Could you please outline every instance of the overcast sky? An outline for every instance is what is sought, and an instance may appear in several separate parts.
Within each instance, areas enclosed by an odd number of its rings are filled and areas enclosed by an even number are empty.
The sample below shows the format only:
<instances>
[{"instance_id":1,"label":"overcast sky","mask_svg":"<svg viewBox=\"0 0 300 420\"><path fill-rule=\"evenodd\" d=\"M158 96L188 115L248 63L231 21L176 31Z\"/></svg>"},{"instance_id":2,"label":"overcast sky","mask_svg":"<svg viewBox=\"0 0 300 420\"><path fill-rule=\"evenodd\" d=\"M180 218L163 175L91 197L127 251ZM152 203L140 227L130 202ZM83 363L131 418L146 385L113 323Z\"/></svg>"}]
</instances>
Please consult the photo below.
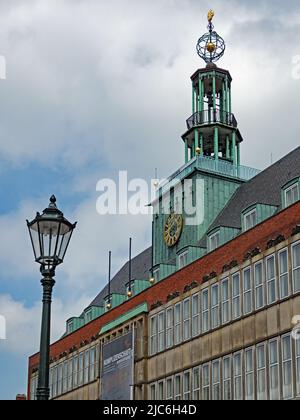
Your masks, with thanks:
<instances>
[{"instance_id":1,"label":"overcast sky","mask_svg":"<svg viewBox=\"0 0 300 420\"><path fill-rule=\"evenodd\" d=\"M196 41L206 30L206 15L209 8L215 8L215 28L227 43L227 50L219 65L230 70L233 78L233 109L243 136L242 156L243 164L262 169L298 146L300 80L293 78L292 59L300 53L300 1L241 1L157 0L0 0L0 54L7 59L7 80L0 80L0 233L0 314L7 316L7 341L0 341L0 398L14 398L16 394L26 392L27 357L38 349L41 291L38 267L34 264L24 220L33 218L36 211L46 207L51 193L57 195L59 205L70 220L79 222L64 265L57 270L57 282L54 293L53 324L53 339L57 339L64 331L66 318L80 314L106 282L108 250L112 249L114 271L118 270L127 257L128 236L133 236L135 255L150 244L150 218L145 216L100 217L96 212L96 182L102 178L117 178L119 170L128 170L131 178L152 178L157 167L160 178L166 176L183 164L184 154L181 136L185 130L185 121L191 114L191 93L190 76L203 64L195 52Z\"/></svg>"}]
</instances>

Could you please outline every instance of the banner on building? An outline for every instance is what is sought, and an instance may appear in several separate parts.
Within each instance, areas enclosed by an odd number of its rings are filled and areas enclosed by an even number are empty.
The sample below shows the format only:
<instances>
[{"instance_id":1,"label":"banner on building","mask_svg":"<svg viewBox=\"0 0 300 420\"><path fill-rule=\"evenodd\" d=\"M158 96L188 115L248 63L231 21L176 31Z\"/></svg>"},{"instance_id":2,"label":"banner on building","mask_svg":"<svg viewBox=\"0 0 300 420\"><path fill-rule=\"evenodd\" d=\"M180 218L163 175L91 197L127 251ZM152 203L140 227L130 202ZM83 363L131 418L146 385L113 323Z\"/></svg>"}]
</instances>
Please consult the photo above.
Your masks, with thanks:
<instances>
[{"instance_id":1,"label":"banner on building","mask_svg":"<svg viewBox=\"0 0 300 420\"><path fill-rule=\"evenodd\" d=\"M103 345L102 355L101 394L101 400L131 400L132 398L134 356L133 343L133 334L131 332L123 336L122 336L111 342Z\"/></svg>"}]
</instances>

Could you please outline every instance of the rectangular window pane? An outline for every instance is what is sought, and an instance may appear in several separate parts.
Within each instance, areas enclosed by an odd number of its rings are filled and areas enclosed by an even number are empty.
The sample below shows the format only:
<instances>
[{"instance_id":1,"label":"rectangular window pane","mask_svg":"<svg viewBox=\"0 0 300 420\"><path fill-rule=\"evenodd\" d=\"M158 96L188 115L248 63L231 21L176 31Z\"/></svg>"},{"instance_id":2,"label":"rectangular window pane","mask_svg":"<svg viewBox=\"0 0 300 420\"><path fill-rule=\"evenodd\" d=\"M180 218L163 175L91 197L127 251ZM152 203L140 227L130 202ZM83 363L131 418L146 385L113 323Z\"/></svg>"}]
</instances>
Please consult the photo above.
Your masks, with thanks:
<instances>
[{"instance_id":1,"label":"rectangular window pane","mask_svg":"<svg viewBox=\"0 0 300 420\"><path fill-rule=\"evenodd\" d=\"M297 243L299 244L293 246L292 250L293 270L293 283L294 291L295 293L300 291L300 243Z\"/></svg>"},{"instance_id":2,"label":"rectangular window pane","mask_svg":"<svg viewBox=\"0 0 300 420\"><path fill-rule=\"evenodd\" d=\"M245 351L245 386L246 400L254 400L254 364L253 353L253 349L249 349Z\"/></svg>"},{"instance_id":3,"label":"rectangular window pane","mask_svg":"<svg viewBox=\"0 0 300 420\"><path fill-rule=\"evenodd\" d=\"M190 309L190 299L186 299L183 304L183 340L185 341L190 339L191 337L191 321L190 316L191 318Z\"/></svg>"},{"instance_id":4,"label":"rectangular window pane","mask_svg":"<svg viewBox=\"0 0 300 420\"><path fill-rule=\"evenodd\" d=\"M288 263L288 252L287 250L283 250L283 251L279 253L279 273L280 279L279 277L280 294L280 298L282 299L288 297L290 293L289 290L289 284Z\"/></svg>"},{"instance_id":5,"label":"rectangular window pane","mask_svg":"<svg viewBox=\"0 0 300 420\"><path fill-rule=\"evenodd\" d=\"M272 303L276 302L277 298L276 281L276 275L275 258L276 257L272 256L271 257L267 259L266 266L266 274L267 284L268 300L268 304L272 304Z\"/></svg>"},{"instance_id":6,"label":"rectangular window pane","mask_svg":"<svg viewBox=\"0 0 300 420\"><path fill-rule=\"evenodd\" d=\"M155 317L152 317L150 321L150 349L151 355L154 355L157 351L157 341L158 323L156 315Z\"/></svg>"},{"instance_id":7,"label":"rectangular window pane","mask_svg":"<svg viewBox=\"0 0 300 420\"><path fill-rule=\"evenodd\" d=\"M264 263L260 262L255 265L254 272L255 293L255 308L258 309L262 308L264 305L264 283L263 268L263 264Z\"/></svg>"},{"instance_id":8,"label":"rectangular window pane","mask_svg":"<svg viewBox=\"0 0 300 420\"><path fill-rule=\"evenodd\" d=\"M282 369L283 391L283 398L285 399L289 399L293 398L293 388L292 365L292 350L291 335L290 337L289 335L282 338Z\"/></svg>"},{"instance_id":9,"label":"rectangular window pane","mask_svg":"<svg viewBox=\"0 0 300 420\"><path fill-rule=\"evenodd\" d=\"M200 368L198 367L193 370L193 400L200 400Z\"/></svg>"},{"instance_id":10,"label":"rectangular window pane","mask_svg":"<svg viewBox=\"0 0 300 420\"><path fill-rule=\"evenodd\" d=\"M180 344L182 340L182 307L181 303L179 303L175 305L174 324L174 339L175 345Z\"/></svg>"},{"instance_id":11,"label":"rectangular window pane","mask_svg":"<svg viewBox=\"0 0 300 420\"><path fill-rule=\"evenodd\" d=\"M162 401L164 398L164 382L162 381L158 383L158 400Z\"/></svg>"},{"instance_id":12,"label":"rectangular window pane","mask_svg":"<svg viewBox=\"0 0 300 420\"><path fill-rule=\"evenodd\" d=\"M173 378L168 378L166 382L166 400L173 400Z\"/></svg>"},{"instance_id":13,"label":"rectangular window pane","mask_svg":"<svg viewBox=\"0 0 300 420\"><path fill-rule=\"evenodd\" d=\"M257 399L260 400L266 400L266 357L265 344L264 344L257 346L256 352L257 364Z\"/></svg>"},{"instance_id":14,"label":"rectangular window pane","mask_svg":"<svg viewBox=\"0 0 300 420\"><path fill-rule=\"evenodd\" d=\"M214 361L212 364L212 400L217 400L217 401L221 399L221 393L220 374L220 361Z\"/></svg>"},{"instance_id":15,"label":"rectangular window pane","mask_svg":"<svg viewBox=\"0 0 300 420\"><path fill-rule=\"evenodd\" d=\"M243 394L242 373L242 353L238 353L233 356L233 362L234 382L234 400L242 400L243 398Z\"/></svg>"},{"instance_id":16,"label":"rectangular window pane","mask_svg":"<svg viewBox=\"0 0 300 420\"><path fill-rule=\"evenodd\" d=\"M90 370L89 374L90 382L91 382L95 380L95 357L96 349L94 348L90 350Z\"/></svg>"},{"instance_id":17,"label":"rectangular window pane","mask_svg":"<svg viewBox=\"0 0 300 420\"><path fill-rule=\"evenodd\" d=\"M183 394L184 392L183 399L186 400L190 400L191 398L191 386L190 381L191 377L190 376L190 372L186 372L184 373L183 390Z\"/></svg>"},{"instance_id":18,"label":"rectangular window pane","mask_svg":"<svg viewBox=\"0 0 300 420\"><path fill-rule=\"evenodd\" d=\"M73 388L73 359L70 359L68 362L68 391L71 391Z\"/></svg>"},{"instance_id":19,"label":"rectangular window pane","mask_svg":"<svg viewBox=\"0 0 300 420\"><path fill-rule=\"evenodd\" d=\"M84 361L84 353L80 353L79 357L78 378L78 384L80 387L83 383L83 377Z\"/></svg>"},{"instance_id":20,"label":"rectangular window pane","mask_svg":"<svg viewBox=\"0 0 300 420\"><path fill-rule=\"evenodd\" d=\"M169 348L173 346L174 345L173 328L174 319L173 318L173 308L168 308L166 314L167 314L166 327L166 347Z\"/></svg>"},{"instance_id":21,"label":"rectangular window pane","mask_svg":"<svg viewBox=\"0 0 300 420\"><path fill-rule=\"evenodd\" d=\"M85 351L84 364L84 384L87 384L89 381L89 350L87 350Z\"/></svg>"},{"instance_id":22,"label":"rectangular window pane","mask_svg":"<svg viewBox=\"0 0 300 420\"><path fill-rule=\"evenodd\" d=\"M300 339L299 337L296 341L296 374L297 392L297 396L300 396Z\"/></svg>"},{"instance_id":23,"label":"rectangular window pane","mask_svg":"<svg viewBox=\"0 0 300 420\"><path fill-rule=\"evenodd\" d=\"M279 388L279 363L278 344L278 340L276 339L269 342L269 382L270 396L270 400L278 400L280 399Z\"/></svg>"},{"instance_id":24,"label":"rectangular window pane","mask_svg":"<svg viewBox=\"0 0 300 420\"><path fill-rule=\"evenodd\" d=\"M222 281L222 323L225 324L227 323L231 320L230 313L231 315L230 300L229 280L229 278Z\"/></svg>"},{"instance_id":25,"label":"rectangular window pane","mask_svg":"<svg viewBox=\"0 0 300 420\"><path fill-rule=\"evenodd\" d=\"M211 291L212 295L211 296L212 303L211 314L211 320L212 328L214 328L218 327L220 323L219 316L219 285L217 284L213 286L212 285Z\"/></svg>"},{"instance_id":26,"label":"rectangular window pane","mask_svg":"<svg viewBox=\"0 0 300 420\"><path fill-rule=\"evenodd\" d=\"M231 378L232 377L231 370L231 357L227 357L223 359L223 400L232 400L232 394L231 385L232 387Z\"/></svg>"},{"instance_id":27,"label":"rectangular window pane","mask_svg":"<svg viewBox=\"0 0 300 420\"><path fill-rule=\"evenodd\" d=\"M156 385L154 384L153 383L150 387L150 397L152 401L155 401L156 399Z\"/></svg>"},{"instance_id":28,"label":"rectangular window pane","mask_svg":"<svg viewBox=\"0 0 300 420\"><path fill-rule=\"evenodd\" d=\"M210 366L211 365L207 364L203 366L202 371L202 400L210 400Z\"/></svg>"},{"instance_id":29,"label":"rectangular window pane","mask_svg":"<svg viewBox=\"0 0 300 420\"><path fill-rule=\"evenodd\" d=\"M210 290L206 289L202 291L202 331L203 333L208 331L210 327L209 310L209 291Z\"/></svg>"},{"instance_id":30,"label":"rectangular window pane","mask_svg":"<svg viewBox=\"0 0 300 420\"><path fill-rule=\"evenodd\" d=\"M249 268L244 270L243 275L243 298L244 310L244 314L248 314L252 312L253 308L252 287L252 283L251 268Z\"/></svg>"},{"instance_id":31,"label":"rectangular window pane","mask_svg":"<svg viewBox=\"0 0 300 420\"><path fill-rule=\"evenodd\" d=\"M192 333L193 337L199 335L200 331L200 308L199 295L197 294L192 297Z\"/></svg>"},{"instance_id":32,"label":"rectangular window pane","mask_svg":"<svg viewBox=\"0 0 300 420\"><path fill-rule=\"evenodd\" d=\"M78 356L76 356L75 358L74 356L73 363L73 387L74 389L77 388L78 384Z\"/></svg>"},{"instance_id":33,"label":"rectangular window pane","mask_svg":"<svg viewBox=\"0 0 300 420\"><path fill-rule=\"evenodd\" d=\"M240 275L241 274L237 273L232 276L232 289L233 313L233 319L238 319L241 315L241 290L240 279Z\"/></svg>"},{"instance_id":34,"label":"rectangular window pane","mask_svg":"<svg viewBox=\"0 0 300 420\"><path fill-rule=\"evenodd\" d=\"M175 395L174 399L177 400L181 400L181 377L180 375L176 375L175 378Z\"/></svg>"},{"instance_id":35,"label":"rectangular window pane","mask_svg":"<svg viewBox=\"0 0 300 420\"><path fill-rule=\"evenodd\" d=\"M164 350L165 346L165 314L166 313L162 312L158 314L158 352L160 352Z\"/></svg>"},{"instance_id":36,"label":"rectangular window pane","mask_svg":"<svg viewBox=\"0 0 300 420\"><path fill-rule=\"evenodd\" d=\"M58 367L58 384L57 391L58 395L61 395L62 393L62 388L63 372L63 366L61 363Z\"/></svg>"}]
</instances>

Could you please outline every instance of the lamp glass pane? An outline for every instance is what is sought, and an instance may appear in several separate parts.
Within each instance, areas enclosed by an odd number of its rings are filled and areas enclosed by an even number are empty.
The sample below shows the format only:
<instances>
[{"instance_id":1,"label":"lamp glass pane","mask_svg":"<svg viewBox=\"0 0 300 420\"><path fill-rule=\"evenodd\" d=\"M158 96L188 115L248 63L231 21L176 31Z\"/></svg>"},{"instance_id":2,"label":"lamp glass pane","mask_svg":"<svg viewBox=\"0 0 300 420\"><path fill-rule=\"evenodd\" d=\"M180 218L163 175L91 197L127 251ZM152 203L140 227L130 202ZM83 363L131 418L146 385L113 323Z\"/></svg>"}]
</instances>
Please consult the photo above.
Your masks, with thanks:
<instances>
[{"instance_id":1,"label":"lamp glass pane","mask_svg":"<svg viewBox=\"0 0 300 420\"><path fill-rule=\"evenodd\" d=\"M29 227L29 230L31 238L35 259L37 259L41 256L41 252L39 236L38 232L37 223L35 223L35 224Z\"/></svg>"},{"instance_id":2,"label":"lamp glass pane","mask_svg":"<svg viewBox=\"0 0 300 420\"><path fill-rule=\"evenodd\" d=\"M63 260L65 256L69 243L72 233L72 229L63 235L62 236L61 245L59 249L58 258L61 260Z\"/></svg>"}]
</instances>

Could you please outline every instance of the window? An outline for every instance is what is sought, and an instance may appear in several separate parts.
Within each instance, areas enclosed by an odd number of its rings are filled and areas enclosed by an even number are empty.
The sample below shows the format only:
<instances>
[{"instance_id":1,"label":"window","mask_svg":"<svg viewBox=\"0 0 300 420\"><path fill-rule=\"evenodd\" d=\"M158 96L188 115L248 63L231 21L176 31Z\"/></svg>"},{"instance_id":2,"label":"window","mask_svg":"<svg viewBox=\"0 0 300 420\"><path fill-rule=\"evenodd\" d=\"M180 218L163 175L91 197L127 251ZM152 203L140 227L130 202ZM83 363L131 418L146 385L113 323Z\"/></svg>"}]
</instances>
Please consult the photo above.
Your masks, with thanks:
<instances>
[{"instance_id":1,"label":"window","mask_svg":"<svg viewBox=\"0 0 300 420\"><path fill-rule=\"evenodd\" d=\"M212 328L214 328L218 327L220 323L219 316L219 285L217 284L213 285L211 291L212 295L211 300L212 300L211 307L211 320Z\"/></svg>"},{"instance_id":2,"label":"window","mask_svg":"<svg viewBox=\"0 0 300 420\"><path fill-rule=\"evenodd\" d=\"M73 359L70 359L68 362L68 391L72 391L73 387Z\"/></svg>"},{"instance_id":3,"label":"window","mask_svg":"<svg viewBox=\"0 0 300 420\"><path fill-rule=\"evenodd\" d=\"M162 381L161 380L158 384L158 400L162 401L164 398L164 382Z\"/></svg>"},{"instance_id":4,"label":"window","mask_svg":"<svg viewBox=\"0 0 300 420\"><path fill-rule=\"evenodd\" d=\"M296 376L297 392L297 396L299 396L300 394L300 341L299 337L296 341Z\"/></svg>"},{"instance_id":5,"label":"window","mask_svg":"<svg viewBox=\"0 0 300 420\"><path fill-rule=\"evenodd\" d=\"M71 322L70 320L67 324L67 333L69 334L73 332L74 328L74 324L73 319Z\"/></svg>"},{"instance_id":6,"label":"window","mask_svg":"<svg viewBox=\"0 0 300 420\"><path fill-rule=\"evenodd\" d=\"M164 312L160 312L158 315L158 352L160 352L164 350L165 346L165 314Z\"/></svg>"},{"instance_id":7,"label":"window","mask_svg":"<svg viewBox=\"0 0 300 420\"><path fill-rule=\"evenodd\" d=\"M96 348L92 348L90 351L90 365L89 378L90 382L94 381L96 376L96 372L95 368L96 364L96 359L95 355L96 351Z\"/></svg>"},{"instance_id":8,"label":"window","mask_svg":"<svg viewBox=\"0 0 300 420\"><path fill-rule=\"evenodd\" d=\"M254 364L253 349L251 348L252 349L247 349L245 352L245 394L246 400L254 400Z\"/></svg>"},{"instance_id":9,"label":"window","mask_svg":"<svg viewBox=\"0 0 300 420\"><path fill-rule=\"evenodd\" d=\"M234 400L241 400L243 399L242 378L242 353L235 353L233 357L233 363L234 383Z\"/></svg>"},{"instance_id":10,"label":"window","mask_svg":"<svg viewBox=\"0 0 300 420\"><path fill-rule=\"evenodd\" d=\"M208 331L210 327L209 312L209 289L206 289L202 291L202 331L203 333Z\"/></svg>"},{"instance_id":11,"label":"window","mask_svg":"<svg viewBox=\"0 0 300 420\"><path fill-rule=\"evenodd\" d=\"M176 375L175 378L175 391L174 389L175 394L174 399L177 400L181 400L181 377L180 375Z\"/></svg>"},{"instance_id":12,"label":"window","mask_svg":"<svg viewBox=\"0 0 300 420\"><path fill-rule=\"evenodd\" d=\"M300 291L300 243L298 243L292 247L292 251L293 269L293 285L294 291L295 293Z\"/></svg>"},{"instance_id":13,"label":"window","mask_svg":"<svg viewBox=\"0 0 300 420\"><path fill-rule=\"evenodd\" d=\"M279 388L279 361L278 344L278 340L276 339L269 342L269 382L270 396L270 400L278 400L280 399Z\"/></svg>"},{"instance_id":14,"label":"window","mask_svg":"<svg viewBox=\"0 0 300 420\"><path fill-rule=\"evenodd\" d=\"M213 251L219 247L220 245L220 230L209 237L209 251Z\"/></svg>"},{"instance_id":15,"label":"window","mask_svg":"<svg viewBox=\"0 0 300 420\"><path fill-rule=\"evenodd\" d=\"M288 207L293 204L299 200L299 187L298 182L285 190L285 207Z\"/></svg>"},{"instance_id":16,"label":"window","mask_svg":"<svg viewBox=\"0 0 300 420\"><path fill-rule=\"evenodd\" d=\"M57 395L61 395L62 393L62 388L63 372L63 364L60 364L58 367L58 382L57 391Z\"/></svg>"},{"instance_id":17,"label":"window","mask_svg":"<svg viewBox=\"0 0 300 420\"><path fill-rule=\"evenodd\" d=\"M100 369L99 365L100 359L100 347L98 344L96 347L96 351L95 358L96 356L95 369L95 378L98 378L100 375Z\"/></svg>"},{"instance_id":18,"label":"window","mask_svg":"<svg viewBox=\"0 0 300 420\"><path fill-rule=\"evenodd\" d=\"M229 322L230 320L230 315L231 311L230 306L230 298L229 283L229 279L226 279L222 281L222 289L221 293L222 307L222 323L225 324Z\"/></svg>"},{"instance_id":19,"label":"window","mask_svg":"<svg viewBox=\"0 0 300 420\"><path fill-rule=\"evenodd\" d=\"M156 400L156 384L151 384L150 387L150 397L152 401Z\"/></svg>"},{"instance_id":20,"label":"window","mask_svg":"<svg viewBox=\"0 0 300 420\"><path fill-rule=\"evenodd\" d=\"M186 299L183 304L183 340L186 341L190 339L191 337L191 328L190 309L190 299Z\"/></svg>"},{"instance_id":21,"label":"window","mask_svg":"<svg viewBox=\"0 0 300 420\"><path fill-rule=\"evenodd\" d=\"M78 384L78 356L75 356L73 359L73 387L74 389L77 388Z\"/></svg>"},{"instance_id":22,"label":"window","mask_svg":"<svg viewBox=\"0 0 300 420\"><path fill-rule=\"evenodd\" d=\"M159 283L160 277L160 269L158 268L159 269L155 269L153 272L153 277L157 283L158 281Z\"/></svg>"},{"instance_id":23,"label":"window","mask_svg":"<svg viewBox=\"0 0 300 420\"><path fill-rule=\"evenodd\" d=\"M166 312L166 346L167 348L171 348L174 344L173 330L174 316L173 307L169 308L168 308Z\"/></svg>"},{"instance_id":24,"label":"window","mask_svg":"<svg viewBox=\"0 0 300 420\"><path fill-rule=\"evenodd\" d=\"M287 248L279 253L279 281L280 295L280 299L283 299L289 296L290 292L289 282L288 265L288 253Z\"/></svg>"},{"instance_id":25,"label":"window","mask_svg":"<svg viewBox=\"0 0 300 420\"><path fill-rule=\"evenodd\" d=\"M182 318L181 303L179 303L175 305L174 324L174 339L175 345L181 343L182 339L182 328L181 324Z\"/></svg>"},{"instance_id":26,"label":"window","mask_svg":"<svg viewBox=\"0 0 300 420\"><path fill-rule=\"evenodd\" d=\"M78 384L80 387L83 383L83 376L84 360L84 353L80 353L79 357L78 370Z\"/></svg>"},{"instance_id":27,"label":"window","mask_svg":"<svg viewBox=\"0 0 300 420\"><path fill-rule=\"evenodd\" d=\"M217 401L221 400L221 392L220 373L220 362L219 360L212 362L212 400L217 400Z\"/></svg>"},{"instance_id":28,"label":"window","mask_svg":"<svg viewBox=\"0 0 300 420\"><path fill-rule=\"evenodd\" d=\"M210 364L205 364L202 369L202 400L210 400Z\"/></svg>"},{"instance_id":29,"label":"window","mask_svg":"<svg viewBox=\"0 0 300 420\"><path fill-rule=\"evenodd\" d=\"M52 390L51 395L52 393L52 398L55 398L57 395L57 366L53 368L52 375Z\"/></svg>"},{"instance_id":30,"label":"window","mask_svg":"<svg viewBox=\"0 0 300 420\"><path fill-rule=\"evenodd\" d=\"M166 382L166 400L173 400L173 378L168 378Z\"/></svg>"},{"instance_id":31,"label":"window","mask_svg":"<svg viewBox=\"0 0 300 420\"><path fill-rule=\"evenodd\" d=\"M233 311L233 319L238 319L241 315L241 290L240 279L240 275L241 274L237 273L232 276L232 291Z\"/></svg>"},{"instance_id":32,"label":"window","mask_svg":"<svg viewBox=\"0 0 300 420\"><path fill-rule=\"evenodd\" d=\"M191 385L190 380L191 382L191 376L189 371L187 372L185 372L183 376L183 400L191 400Z\"/></svg>"},{"instance_id":33,"label":"window","mask_svg":"<svg viewBox=\"0 0 300 420\"><path fill-rule=\"evenodd\" d=\"M65 361L63 364L63 387L62 392L65 393L67 392L68 388L68 361Z\"/></svg>"},{"instance_id":34,"label":"window","mask_svg":"<svg viewBox=\"0 0 300 420\"><path fill-rule=\"evenodd\" d=\"M151 318L150 323L150 349L151 355L154 355L157 351L157 338L158 326L157 317L155 316Z\"/></svg>"},{"instance_id":35,"label":"window","mask_svg":"<svg viewBox=\"0 0 300 420\"><path fill-rule=\"evenodd\" d=\"M223 400L230 400L232 399L231 380L231 357L227 357L223 359Z\"/></svg>"},{"instance_id":36,"label":"window","mask_svg":"<svg viewBox=\"0 0 300 420\"><path fill-rule=\"evenodd\" d=\"M257 399L260 400L265 400L267 399L266 392L266 357L265 344L262 344L257 346L256 352L257 364Z\"/></svg>"},{"instance_id":37,"label":"window","mask_svg":"<svg viewBox=\"0 0 300 420\"><path fill-rule=\"evenodd\" d=\"M263 268L263 264L264 263L260 262L255 265L254 269L254 273L255 293L255 309L257 310L263 307L265 303L264 300L264 279Z\"/></svg>"},{"instance_id":38,"label":"window","mask_svg":"<svg viewBox=\"0 0 300 420\"><path fill-rule=\"evenodd\" d=\"M192 333L193 337L197 336L200 332L200 309L199 294L197 294L192 296Z\"/></svg>"},{"instance_id":39,"label":"window","mask_svg":"<svg viewBox=\"0 0 300 420\"><path fill-rule=\"evenodd\" d=\"M87 384L89 381L89 350L87 350L85 351L84 362L84 384Z\"/></svg>"},{"instance_id":40,"label":"window","mask_svg":"<svg viewBox=\"0 0 300 420\"><path fill-rule=\"evenodd\" d=\"M198 367L193 369L193 400L199 400L201 399L200 392L200 367Z\"/></svg>"},{"instance_id":41,"label":"window","mask_svg":"<svg viewBox=\"0 0 300 420\"><path fill-rule=\"evenodd\" d=\"M36 400L36 393L38 381L38 377L34 377L31 379L30 394L30 400L32 401Z\"/></svg>"},{"instance_id":42,"label":"window","mask_svg":"<svg viewBox=\"0 0 300 420\"><path fill-rule=\"evenodd\" d=\"M289 399L293 398L293 387L292 364L292 352L291 337L292 336L288 335L282 338L282 371L283 393L283 399Z\"/></svg>"},{"instance_id":43,"label":"window","mask_svg":"<svg viewBox=\"0 0 300 420\"><path fill-rule=\"evenodd\" d=\"M179 255L179 269L181 269L185 267L188 263L188 253L187 251Z\"/></svg>"},{"instance_id":44,"label":"window","mask_svg":"<svg viewBox=\"0 0 300 420\"><path fill-rule=\"evenodd\" d=\"M246 214L244 216L244 229L245 231L249 230L255 226L257 222L257 212L255 208L254 210L252 210Z\"/></svg>"},{"instance_id":45,"label":"window","mask_svg":"<svg viewBox=\"0 0 300 420\"><path fill-rule=\"evenodd\" d=\"M86 323L87 323L91 322L93 318L92 309L91 309L87 311L85 315L86 317Z\"/></svg>"},{"instance_id":46,"label":"window","mask_svg":"<svg viewBox=\"0 0 300 420\"><path fill-rule=\"evenodd\" d=\"M244 270L243 275L243 297L244 313L245 315L251 313L253 309L252 288L251 268L248 268Z\"/></svg>"},{"instance_id":47,"label":"window","mask_svg":"<svg viewBox=\"0 0 300 420\"><path fill-rule=\"evenodd\" d=\"M276 273L275 260L275 256L273 255L267 259L266 266L266 272L267 286L268 304L272 304L272 303L276 302L277 298L276 281Z\"/></svg>"}]
</instances>

